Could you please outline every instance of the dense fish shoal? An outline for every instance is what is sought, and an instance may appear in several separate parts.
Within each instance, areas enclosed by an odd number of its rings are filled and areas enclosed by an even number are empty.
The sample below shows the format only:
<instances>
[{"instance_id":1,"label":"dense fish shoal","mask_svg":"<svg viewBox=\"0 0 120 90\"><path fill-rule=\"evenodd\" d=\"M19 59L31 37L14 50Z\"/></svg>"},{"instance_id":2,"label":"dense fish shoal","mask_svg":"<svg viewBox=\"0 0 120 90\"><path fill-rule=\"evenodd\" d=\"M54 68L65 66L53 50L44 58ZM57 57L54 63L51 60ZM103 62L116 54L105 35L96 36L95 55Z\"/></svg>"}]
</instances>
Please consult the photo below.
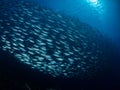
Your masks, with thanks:
<instances>
[{"instance_id":1,"label":"dense fish shoal","mask_svg":"<svg viewBox=\"0 0 120 90\"><path fill-rule=\"evenodd\" d=\"M106 62L108 61L108 57L106 53L107 52L107 45L105 36L102 35L99 31L99 30L93 28L89 25L81 22L78 20L71 17L66 16L53 11L53 10L43 7L42 7L38 4L30 2L32 1L23 0L17 1L19 0L1 0L0 3L0 49L11 54L12 55L21 62L31 67L31 69L39 70L41 72L45 74L51 75L53 77L64 77L68 78L73 77L78 77L82 79L85 77L94 76L96 72L98 72L102 70L106 67Z\"/></svg>"}]
</instances>

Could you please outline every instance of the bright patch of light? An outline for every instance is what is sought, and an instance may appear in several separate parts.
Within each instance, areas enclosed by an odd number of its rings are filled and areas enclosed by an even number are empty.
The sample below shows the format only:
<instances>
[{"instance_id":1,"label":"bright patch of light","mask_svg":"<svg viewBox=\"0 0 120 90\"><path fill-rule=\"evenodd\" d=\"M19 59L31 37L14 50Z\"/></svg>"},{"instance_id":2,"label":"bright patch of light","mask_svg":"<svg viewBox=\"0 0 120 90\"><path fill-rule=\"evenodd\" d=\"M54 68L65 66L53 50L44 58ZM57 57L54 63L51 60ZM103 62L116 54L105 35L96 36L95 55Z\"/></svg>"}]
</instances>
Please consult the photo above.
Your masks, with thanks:
<instances>
[{"instance_id":1,"label":"bright patch of light","mask_svg":"<svg viewBox=\"0 0 120 90\"><path fill-rule=\"evenodd\" d=\"M94 5L97 5L98 4L98 0L88 0L88 2Z\"/></svg>"},{"instance_id":2,"label":"bright patch of light","mask_svg":"<svg viewBox=\"0 0 120 90\"><path fill-rule=\"evenodd\" d=\"M103 14L105 13L104 2L103 4L102 0L86 0L87 4L89 5L92 10L96 11L96 14L101 15L100 17L102 17L103 16L104 18Z\"/></svg>"},{"instance_id":3,"label":"bright patch of light","mask_svg":"<svg viewBox=\"0 0 120 90\"><path fill-rule=\"evenodd\" d=\"M95 3L98 1L96 0L89 0L90 2Z\"/></svg>"}]
</instances>

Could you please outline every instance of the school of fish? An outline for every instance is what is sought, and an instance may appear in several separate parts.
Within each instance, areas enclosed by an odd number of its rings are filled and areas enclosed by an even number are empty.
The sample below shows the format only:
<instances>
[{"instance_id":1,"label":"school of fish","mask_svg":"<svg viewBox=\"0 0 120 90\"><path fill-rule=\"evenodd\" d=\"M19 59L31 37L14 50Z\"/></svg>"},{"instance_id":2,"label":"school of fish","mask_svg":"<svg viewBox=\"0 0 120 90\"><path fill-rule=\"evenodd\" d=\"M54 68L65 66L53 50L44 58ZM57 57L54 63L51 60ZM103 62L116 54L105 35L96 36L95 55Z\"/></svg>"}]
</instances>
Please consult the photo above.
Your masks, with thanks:
<instances>
[{"instance_id":1,"label":"school of fish","mask_svg":"<svg viewBox=\"0 0 120 90\"><path fill-rule=\"evenodd\" d=\"M19 60L24 63L30 65L32 69L37 69L41 72L48 74L54 77L61 76L66 77L83 76L98 71L102 66L104 59L104 55L102 49L102 42L103 42L101 38L103 38L100 32L94 29L88 25L79 21L79 20L75 19L71 17L60 14L58 12L54 12L53 10L40 6L39 4L33 3L31 1L23 0L0 0L0 49L1 49L8 52L13 55Z\"/></svg>"}]
</instances>

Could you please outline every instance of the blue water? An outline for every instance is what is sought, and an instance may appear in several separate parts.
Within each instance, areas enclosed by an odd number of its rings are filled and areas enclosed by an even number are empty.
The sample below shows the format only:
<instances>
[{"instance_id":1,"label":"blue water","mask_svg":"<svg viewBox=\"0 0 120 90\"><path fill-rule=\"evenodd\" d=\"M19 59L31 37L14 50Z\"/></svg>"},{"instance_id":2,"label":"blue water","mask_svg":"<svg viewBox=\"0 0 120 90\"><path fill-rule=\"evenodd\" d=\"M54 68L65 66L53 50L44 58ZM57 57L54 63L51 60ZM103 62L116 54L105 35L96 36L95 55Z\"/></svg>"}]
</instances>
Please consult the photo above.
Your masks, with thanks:
<instances>
[{"instance_id":1,"label":"blue water","mask_svg":"<svg viewBox=\"0 0 120 90\"><path fill-rule=\"evenodd\" d=\"M87 23L94 27L98 29L105 35L107 36L105 37L108 37L113 40L113 42L117 44L118 47L120 44L118 43L120 38L120 29L119 22L120 24L119 17L119 0L113 0L115 1L111 0L34 0L34 1L39 3L39 4L48 8L54 9L53 10L70 16L78 18L83 22Z\"/></svg>"},{"instance_id":2,"label":"blue water","mask_svg":"<svg viewBox=\"0 0 120 90\"><path fill-rule=\"evenodd\" d=\"M120 29L119 22L120 24L119 17L119 8L120 10L119 4L119 0L31 0L41 5L42 6L49 8L56 12L60 13L64 15L67 15L71 17L70 19L74 18L78 18L81 21L90 25L98 30L107 38L109 38L110 42L112 42L112 43L116 49L114 50L117 50L113 59L112 58L113 62L115 62L112 68L115 67L113 70L114 70L117 75L115 75L117 79L118 80L120 80L120 78L118 78L120 74L119 66L120 64L120 60L119 53L118 53L120 50L120 42L119 44L120 36ZM29 74L29 72L31 76L28 75L30 79L31 80L27 80L29 83L29 81L33 81L33 79L36 79L36 81L38 80L40 82L42 75L40 77L39 75L37 71L29 71L28 67L26 68L25 68L27 66L22 66L21 65L20 69L16 63L15 66L13 66L14 62L12 58L10 62L9 59L9 57L4 57L5 58L4 61L7 60L8 60L12 67L11 69L12 73L16 72L12 69L16 68L15 69L17 74L15 74L15 76L19 76L20 74L25 73L25 78L27 78L27 74ZM102 80L103 80L107 81L106 77L107 76L103 76L106 78L100 78L98 77L98 82L103 84L104 87L104 84L109 83L108 79L108 82L104 82ZM82 80L81 83L82 81L81 86L82 86L86 88L86 85L93 87L94 87L94 85L89 83L91 82L89 80L88 83L84 83ZM64 87L64 85L61 80L57 80L62 82L60 82L54 81L55 85L61 83L62 83ZM44 76L42 83L43 83L46 85L45 79L46 81L46 77ZM74 81L72 79L69 85L69 81L66 82L68 82L68 86L73 84ZM7 67L3 64L5 69L7 70L9 68L9 64L8 63ZM37 77L33 77L31 73L34 73L35 73ZM21 67L25 67L23 71L22 70ZM110 83L115 82L117 81L110 81ZM119 82L116 83L118 83L118 87L120 85ZM96 82L92 82L97 85L96 83L97 81ZM109 74L107 74L108 76L109 78ZM49 83L53 84L51 82L49 82ZM17 77L15 78L20 78L18 77ZM110 79L111 80L113 79L110 78ZM7 75L6 72L5 74ZM34 82L31 84L32 85ZM78 85L79 87L79 82ZM0 56L2 57L4 56ZM110 57L112 57L111 55ZM12 63L13 61L13 65ZM114 74L113 72L112 74ZM49 79L47 80L49 81ZM74 84L76 84L75 82ZM37 75L38 74L38 77ZM22 79L22 76L21 77ZM37 83L38 84L37 82L35 84Z\"/></svg>"}]
</instances>

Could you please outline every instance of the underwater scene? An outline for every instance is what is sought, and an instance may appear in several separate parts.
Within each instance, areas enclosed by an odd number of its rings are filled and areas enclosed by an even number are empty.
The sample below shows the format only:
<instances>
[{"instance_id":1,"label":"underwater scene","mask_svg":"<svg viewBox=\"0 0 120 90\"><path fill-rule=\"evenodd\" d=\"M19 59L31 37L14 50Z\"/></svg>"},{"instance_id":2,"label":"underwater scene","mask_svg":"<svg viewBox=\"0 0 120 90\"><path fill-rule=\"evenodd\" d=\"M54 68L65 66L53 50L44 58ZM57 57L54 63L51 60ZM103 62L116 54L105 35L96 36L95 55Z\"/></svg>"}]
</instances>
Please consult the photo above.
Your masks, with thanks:
<instances>
[{"instance_id":1,"label":"underwater scene","mask_svg":"<svg viewBox=\"0 0 120 90\"><path fill-rule=\"evenodd\" d=\"M0 90L120 90L120 31L119 4L119 0L58 0L0 0Z\"/></svg>"}]
</instances>

